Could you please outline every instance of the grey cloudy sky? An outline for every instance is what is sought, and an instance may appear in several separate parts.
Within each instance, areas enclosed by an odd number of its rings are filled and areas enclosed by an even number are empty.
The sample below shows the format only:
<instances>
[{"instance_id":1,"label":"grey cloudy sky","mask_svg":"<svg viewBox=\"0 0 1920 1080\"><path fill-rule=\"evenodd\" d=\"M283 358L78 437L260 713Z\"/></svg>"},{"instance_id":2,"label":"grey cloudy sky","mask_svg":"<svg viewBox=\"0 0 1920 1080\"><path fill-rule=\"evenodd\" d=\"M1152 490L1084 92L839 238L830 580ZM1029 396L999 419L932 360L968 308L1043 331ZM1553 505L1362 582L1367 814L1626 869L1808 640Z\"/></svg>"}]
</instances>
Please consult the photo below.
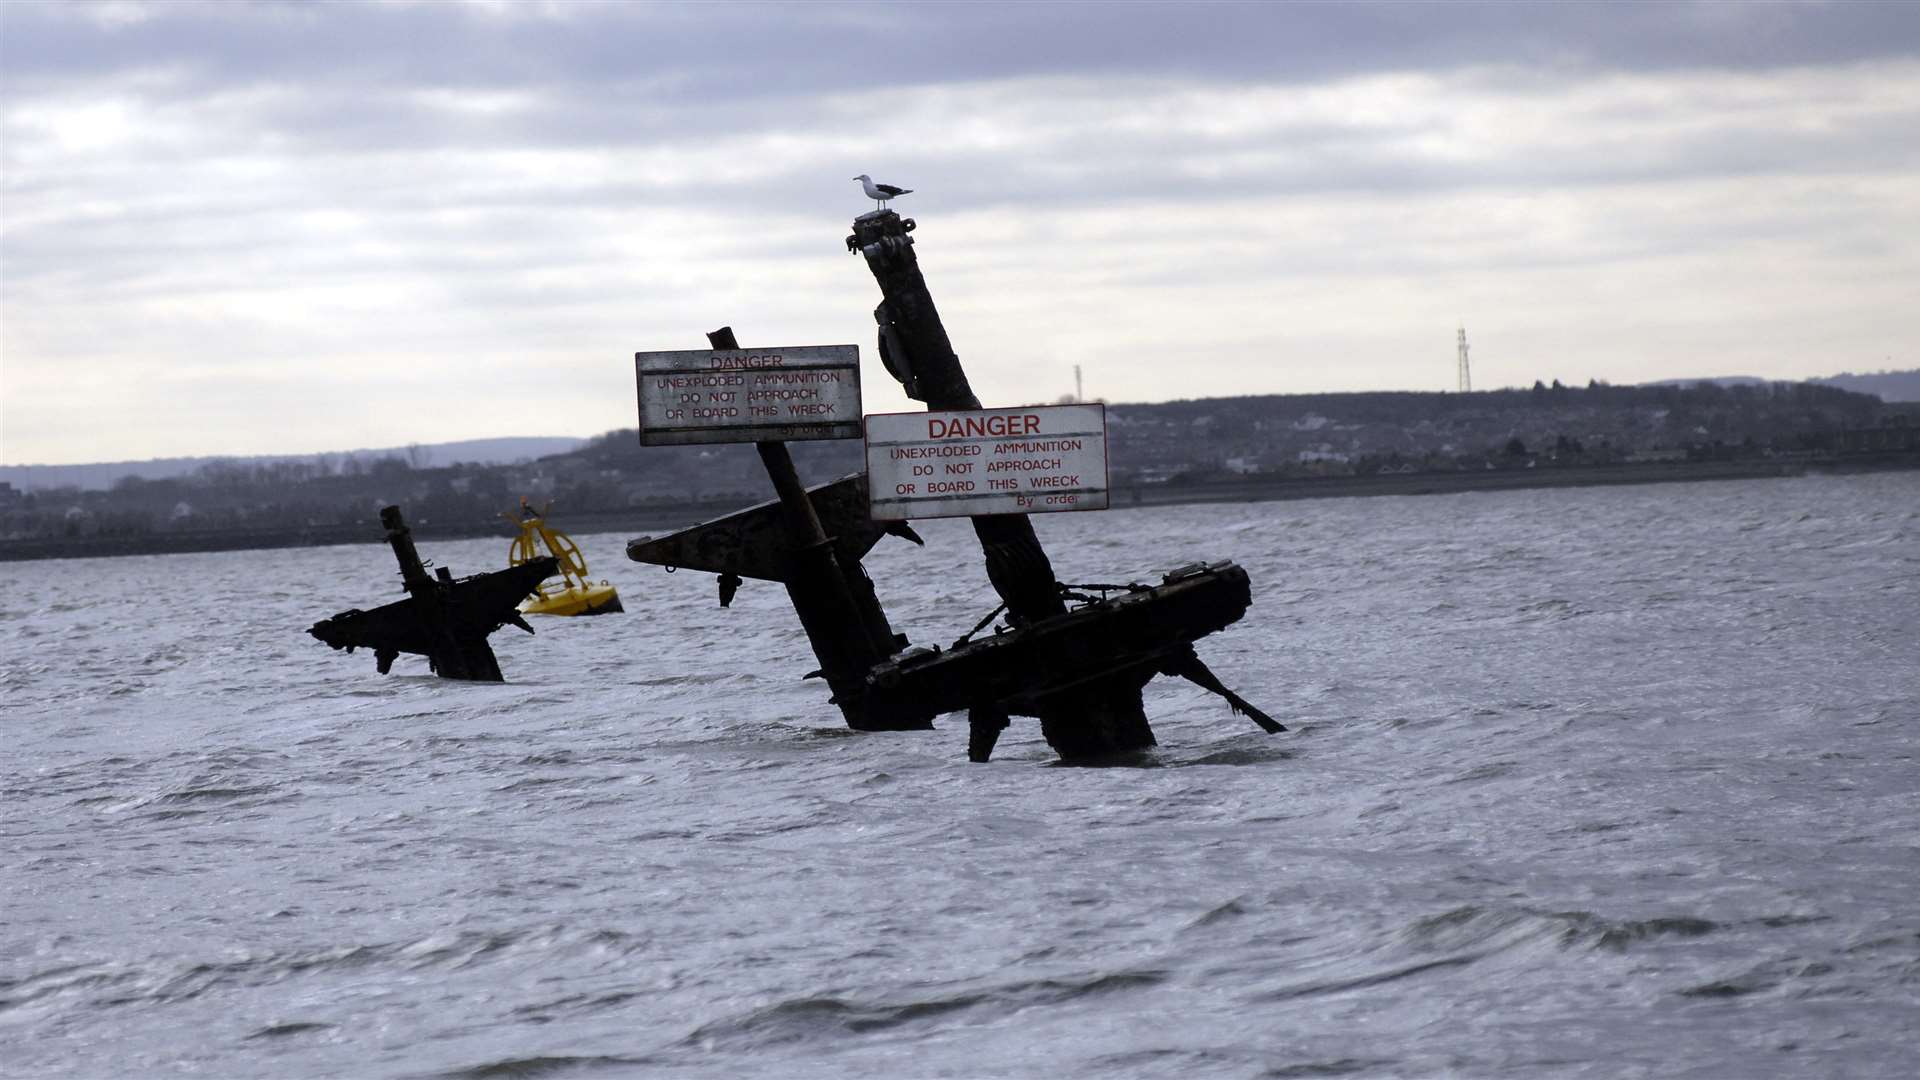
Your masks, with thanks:
<instances>
[{"instance_id":1,"label":"grey cloudy sky","mask_svg":"<svg viewBox=\"0 0 1920 1080\"><path fill-rule=\"evenodd\" d=\"M1083 364L1089 393L1122 402L1243 393L1452 388L1454 326L1468 326L1478 386L1736 374L1789 378L1920 364L1920 3L1252 4L15 3L0 4L0 463L54 463L208 453L299 452L519 434L590 434L634 424L632 352L704 346L703 332L730 323L747 344L859 343L867 361L868 411L911 408L872 360L872 279L841 242L862 202L856 172L917 189L896 206L919 221L921 261L976 388L990 405L1055 398Z\"/></svg>"}]
</instances>

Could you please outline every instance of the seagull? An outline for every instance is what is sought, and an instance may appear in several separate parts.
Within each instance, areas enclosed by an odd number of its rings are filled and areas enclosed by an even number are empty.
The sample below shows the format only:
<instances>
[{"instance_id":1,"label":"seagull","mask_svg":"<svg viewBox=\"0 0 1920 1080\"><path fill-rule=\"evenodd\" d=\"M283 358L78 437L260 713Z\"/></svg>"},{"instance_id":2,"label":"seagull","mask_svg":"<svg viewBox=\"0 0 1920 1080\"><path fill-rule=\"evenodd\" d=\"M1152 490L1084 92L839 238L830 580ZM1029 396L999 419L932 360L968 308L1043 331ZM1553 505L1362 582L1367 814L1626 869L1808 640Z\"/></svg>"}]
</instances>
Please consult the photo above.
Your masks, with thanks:
<instances>
[{"instance_id":1,"label":"seagull","mask_svg":"<svg viewBox=\"0 0 1920 1080\"><path fill-rule=\"evenodd\" d=\"M885 204L892 198L911 193L911 189L905 189L887 184L876 184L867 174L862 174L853 178L862 182L866 195L876 201L877 209L885 209Z\"/></svg>"}]
</instances>

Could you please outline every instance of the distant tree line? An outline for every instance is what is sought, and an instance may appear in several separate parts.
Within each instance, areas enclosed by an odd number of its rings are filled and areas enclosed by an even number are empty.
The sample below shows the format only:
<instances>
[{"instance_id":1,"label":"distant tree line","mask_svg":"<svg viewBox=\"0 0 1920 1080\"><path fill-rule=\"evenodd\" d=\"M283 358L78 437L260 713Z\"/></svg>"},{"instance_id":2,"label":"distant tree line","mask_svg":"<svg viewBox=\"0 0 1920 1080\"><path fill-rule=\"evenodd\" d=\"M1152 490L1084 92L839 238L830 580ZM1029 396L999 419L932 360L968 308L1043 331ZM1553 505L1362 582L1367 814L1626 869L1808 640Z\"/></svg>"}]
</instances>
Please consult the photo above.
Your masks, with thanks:
<instances>
[{"instance_id":1,"label":"distant tree line","mask_svg":"<svg viewBox=\"0 0 1920 1080\"><path fill-rule=\"evenodd\" d=\"M1845 431L1874 427L1904 409L1860 393L1809 383L1614 387L1598 381L1572 388L1555 381L1524 388L1458 394L1405 392L1251 396L1109 406L1110 456L1117 484L1193 483L1228 474L1314 475L1433 470L1565 466L1628 461L1647 454L1714 458L1832 452ZM735 505L772 497L757 455L749 445L642 448L632 428L601 435L575 451L520 464L425 467L423 455L341 456L249 463L215 461L177 479L122 478L103 492L58 487L21 494L0 486L0 540L72 537L141 537L238 532L309 542L351 539L377 529L377 508L398 502L416 526L505 531L501 517L525 497L564 516L621 513L645 507ZM858 441L795 443L791 448L803 478L816 484L863 468Z\"/></svg>"}]
</instances>

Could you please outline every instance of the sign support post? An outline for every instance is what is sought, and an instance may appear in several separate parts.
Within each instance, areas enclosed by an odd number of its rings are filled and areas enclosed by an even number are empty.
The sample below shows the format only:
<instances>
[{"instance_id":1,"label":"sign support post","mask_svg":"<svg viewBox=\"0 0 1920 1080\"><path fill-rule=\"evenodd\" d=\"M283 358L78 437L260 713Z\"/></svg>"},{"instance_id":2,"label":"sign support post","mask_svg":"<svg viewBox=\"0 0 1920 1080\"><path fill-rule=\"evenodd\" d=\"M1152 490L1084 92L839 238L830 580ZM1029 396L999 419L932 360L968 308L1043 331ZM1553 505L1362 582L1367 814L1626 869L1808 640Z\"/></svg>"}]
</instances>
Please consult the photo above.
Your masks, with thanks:
<instances>
[{"instance_id":1,"label":"sign support post","mask_svg":"<svg viewBox=\"0 0 1920 1080\"><path fill-rule=\"evenodd\" d=\"M822 671L851 727L863 728L864 675L873 664L897 651L894 636L868 580L858 598L850 588L849 575L840 561L801 480L785 441L763 440L754 444L785 513L789 535L804 569L787 586L822 667ZM715 349L740 349L730 325L706 335ZM929 719L915 727L932 727Z\"/></svg>"},{"instance_id":2,"label":"sign support post","mask_svg":"<svg viewBox=\"0 0 1920 1080\"><path fill-rule=\"evenodd\" d=\"M640 393L642 443L659 445L753 441L775 490L778 502L753 508L658 539L644 538L628 543L629 559L719 573L721 604L727 606L743 575L784 583L837 706L853 730L930 729L932 715L895 712L877 718L866 709L867 671L905 646L891 628L858 558L886 530L912 536L903 525L882 531L865 518L863 478L855 477L809 491L800 479L785 441L772 435L785 431L798 438L844 438L858 435L857 352L850 346L770 350L743 358L740 347L730 326L706 335L716 354L643 353L636 356ZM829 529L816 502L833 506L833 528ZM820 354L844 354L844 363L831 359L821 364ZM857 488L858 503L847 495Z\"/></svg>"}]
</instances>

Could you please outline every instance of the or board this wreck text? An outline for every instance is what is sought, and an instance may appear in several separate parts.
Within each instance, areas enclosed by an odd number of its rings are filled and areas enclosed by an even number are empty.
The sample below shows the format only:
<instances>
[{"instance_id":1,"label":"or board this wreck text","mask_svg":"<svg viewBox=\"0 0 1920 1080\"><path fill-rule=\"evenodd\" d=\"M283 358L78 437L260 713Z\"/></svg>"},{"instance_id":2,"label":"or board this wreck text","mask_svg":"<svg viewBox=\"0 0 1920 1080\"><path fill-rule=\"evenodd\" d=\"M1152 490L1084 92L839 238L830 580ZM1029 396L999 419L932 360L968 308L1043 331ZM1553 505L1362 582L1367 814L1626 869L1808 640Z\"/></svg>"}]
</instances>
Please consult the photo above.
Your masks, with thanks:
<instances>
[{"instance_id":1,"label":"or board this wreck text","mask_svg":"<svg viewBox=\"0 0 1920 1080\"><path fill-rule=\"evenodd\" d=\"M1104 405L1086 404L1005 409L873 415L867 418L867 454L873 517L877 520L1107 509L1109 492Z\"/></svg>"}]
</instances>

